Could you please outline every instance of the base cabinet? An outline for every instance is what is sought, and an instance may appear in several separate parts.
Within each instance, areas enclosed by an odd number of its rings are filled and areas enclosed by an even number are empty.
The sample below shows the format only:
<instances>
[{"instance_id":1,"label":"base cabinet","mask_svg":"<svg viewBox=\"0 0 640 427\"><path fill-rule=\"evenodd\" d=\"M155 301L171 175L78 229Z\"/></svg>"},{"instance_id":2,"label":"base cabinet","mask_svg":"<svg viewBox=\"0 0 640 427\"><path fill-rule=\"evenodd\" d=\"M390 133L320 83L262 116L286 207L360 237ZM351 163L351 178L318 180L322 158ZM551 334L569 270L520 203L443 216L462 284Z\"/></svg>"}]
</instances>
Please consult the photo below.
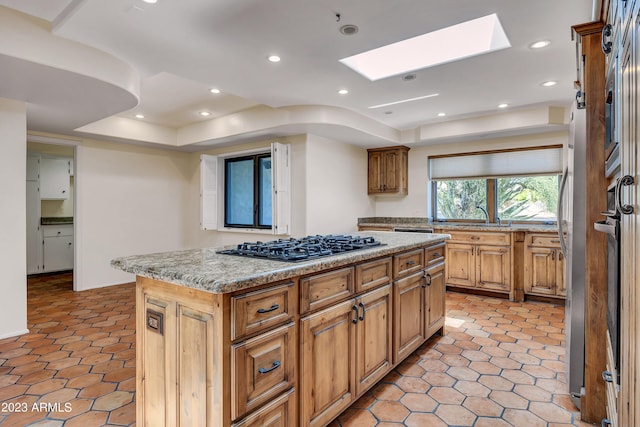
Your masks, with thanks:
<instances>
[{"instance_id":1,"label":"base cabinet","mask_svg":"<svg viewBox=\"0 0 640 427\"><path fill-rule=\"evenodd\" d=\"M562 297L566 296L565 278L565 263L563 255L559 245L559 239L557 235L551 234L527 234L525 238L524 283L524 294L557 297Z\"/></svg>"},{"instance_id":2,"label":"base cabinet","mask_svg":"<svg viewBox=\"0 0 640 427\"><path fill-rule=\"evenodd\" d=\"M514 292L512 278L512 252L510 244L511 237L510 233L470 232L450 232L452 238L446 245L446 256L447 260L445 272L445 285L508 293L512 299Z\"/></svg>"},{"instance_id":3,"label":"base cabinet","mask_svg":"<svg viewBox=\"0 0 640 427\"><path fill-rule=\"evenodd\" d=\"M62 225L46 225L42 226L43 234L43 265L42 272L49 272L69 270L74 268L73 225L68 224Z\"/></svg>"},{"instance_id":4,"label":"base cabinet","mask_svg":"<svg viewBox=\"0 0 640 427\"><path fill-rule=\"evenodd\" d=\"M216 294L138 276L136 292L136 354L137 426L266 427L297 427L326 426L387 374L431 335L444 326L444 251L441 245L419 248L265 285L255 289L224 294Z\"/></svg>"}]
</instances>

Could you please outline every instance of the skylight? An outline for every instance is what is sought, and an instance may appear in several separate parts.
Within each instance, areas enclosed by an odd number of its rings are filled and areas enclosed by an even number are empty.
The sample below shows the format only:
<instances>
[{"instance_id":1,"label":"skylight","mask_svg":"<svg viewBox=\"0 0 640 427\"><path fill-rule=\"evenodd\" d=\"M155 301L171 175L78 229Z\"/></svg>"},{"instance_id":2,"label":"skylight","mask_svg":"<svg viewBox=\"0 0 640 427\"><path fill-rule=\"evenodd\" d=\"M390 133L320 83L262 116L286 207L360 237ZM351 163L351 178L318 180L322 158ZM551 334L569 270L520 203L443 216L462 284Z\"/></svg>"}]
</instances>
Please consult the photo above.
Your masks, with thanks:
<instances>
[{"instance_id":1,"label":"skylight","mask_svg":"<svg viewBox=\"0 0 640 427\"><path fill-rule=\"evenodd\" d=\"M468 21L358 54L339 60L343 63L372 81L463 59L507 48L511 46L496 14L492 14Z\"/></svg>"}]
</instances>

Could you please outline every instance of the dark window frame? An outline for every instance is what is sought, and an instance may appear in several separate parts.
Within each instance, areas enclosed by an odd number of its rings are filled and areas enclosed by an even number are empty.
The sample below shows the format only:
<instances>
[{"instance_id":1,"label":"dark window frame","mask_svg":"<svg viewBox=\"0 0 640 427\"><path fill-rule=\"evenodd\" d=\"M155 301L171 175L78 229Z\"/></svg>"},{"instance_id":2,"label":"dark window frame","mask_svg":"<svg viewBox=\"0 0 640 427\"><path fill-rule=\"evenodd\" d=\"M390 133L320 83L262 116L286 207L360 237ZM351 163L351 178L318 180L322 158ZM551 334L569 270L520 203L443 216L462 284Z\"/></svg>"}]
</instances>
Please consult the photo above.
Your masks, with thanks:
<instances>
[{"instance_id":1,"label":"dark window frame","mask_svg":"<svg viewBox=\"0 0 640 427\"><path fill-rule=\"evenodd\" d=\"M274 224L264 225L260 224L260 208L263 202L261 198L260 190L261 186L260 165L260 160L266 158L271 159L272 155L268 152L251 155L226 158L224 160L224 227L229 228L259 229L264 230L271 230ZM228 222L228 213L227 209L228 201L228 174L229 164L248 160L253 160L253 224L236 224Z\"/></svg>"}]
</instances>

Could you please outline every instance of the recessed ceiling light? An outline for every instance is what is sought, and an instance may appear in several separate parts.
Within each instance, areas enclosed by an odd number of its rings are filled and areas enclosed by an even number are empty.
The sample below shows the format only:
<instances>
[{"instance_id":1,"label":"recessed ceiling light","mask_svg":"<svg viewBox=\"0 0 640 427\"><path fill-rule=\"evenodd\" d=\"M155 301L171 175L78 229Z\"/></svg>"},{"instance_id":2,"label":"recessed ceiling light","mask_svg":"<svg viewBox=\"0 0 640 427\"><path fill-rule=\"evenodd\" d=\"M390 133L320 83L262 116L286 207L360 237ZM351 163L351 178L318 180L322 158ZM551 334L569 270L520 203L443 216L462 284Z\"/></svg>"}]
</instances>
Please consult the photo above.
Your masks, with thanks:
<instances>
[{"instance_id":1,"label":"recessed ceiling light","mask_svg":"<svg viewBox=\"0 0 640 427\"><path fill-rule=\"evenodd\" d=\"M267 58L270 62L275 63L280 62L281 59L280 56L275 55L271 55Z\"/></svg>"},{"instance_id":2,"label":"recessed ceiling light","mask_svg":"<svg viewBox=\"0 0 640 427\"><path fill-rule=\"evenodd\" d=\"M339 91L338 89L338 94L343 95L345 95L349 93L350 92L346 89L340 89Z\"/></svg>"},{"instance_id":3,"label":"recessed ceiling light","mask_svg":"<svg viewBox=\"0 0 640 427\"><path fill-rule=\"evenodd\" d=\"M508 107L509 105L505 103L502 103L498 105L498 109L499 108L503 109Z\"/></svg>"},{"instance_id":4,"label":"recessed ceiling light","mask_svg":"<svg viewBox=\"0 0 640 427\"><path fill-rule=\"evenodd\" d=\"M547 81L542 83L542 86L547 87L555 86L557 83L557 81Z\"/></svg>"},{"instance_id":5,"label":"recessed ceiling light","mask_svg":"<svg viewBox=\"0 0 640 427\"><path fill-rule=\"evenodd\" d=\"M356 34L359 30L359 29L356 25L348 24L347 25L343 25L339 30L343 35L351 35Z\"/></svg>"},{"instance_id":6,"label":"recessed ceiling light","mask_svg":"<svg viewBox=\"0 0 640 427\"><path fill-rule=\"evenodd\" d=\"M135 116L136 118L141 119L145 118L146 117L142 114L136 114Z\"/></svg>"},{"instance_id":7,"label":"recessed ceiling light","mask_svg":"<svg viewBox=\"0 0 640 427\"><path fill-rule=\"evenodd\" d=\"M442 117L446 116L446 113L442 112L441 112L437 114L438 117Z\"/></svg>"},{"instance_id":8,"label":"recessed ceiling light","mask_svg":"<svg viewBox=\"0 0 640 427\"><path fill-rule=\"evenodd\" d=\"M199 114L200 115L204 117L207 117L211 115L211 113L207 111L200 111Z\"/></svg>"},{"instance_id":9,"label":"recessed ceiling light","mask_svg":"<svg viewBox=\"0 0 640 427\"><path fill-rule=\"evenodd\" d=\"M510 43L504 31L496 14L492 14L384 46L365 52L341 59L339 61L372 81L421 69L455 61L511 47Z\"/></svg>"},{"instance_id":10,"label":"recessed ceiling light","mask_svg":"<svg viewBox=\"0 0 640 427\"><path fill-rule=\"evenodd\" d=\"M214 88L210 89L210 92L214 94L218 94L222 91L219 90L221 89Z\"/></svg>"},{"instance_id":11,"label":"recessed ceiling light","mask_svg":"<svg viewBox=\"0 0 640 427\"><path fill-rule=\"evenodd\" d=\"M550 45L551 43L550 41L546 40L540 40L542 41L537 41L529 45L530 48L533 49L538 49L546 47Z\"/></svg>"},{"instance_id":12,"label":"recessed ceiling light","mask_svg":"<svg viewBox=\"0 0 640 427\"><path fill-rule=\"evenodd\" d=\"M377 105L367 107L370 109L373 109L403 103L419 100L438 96L440 94L434 93L436 94L431 94L423 96L406 99Z\"/></svg>"}]
</instances>

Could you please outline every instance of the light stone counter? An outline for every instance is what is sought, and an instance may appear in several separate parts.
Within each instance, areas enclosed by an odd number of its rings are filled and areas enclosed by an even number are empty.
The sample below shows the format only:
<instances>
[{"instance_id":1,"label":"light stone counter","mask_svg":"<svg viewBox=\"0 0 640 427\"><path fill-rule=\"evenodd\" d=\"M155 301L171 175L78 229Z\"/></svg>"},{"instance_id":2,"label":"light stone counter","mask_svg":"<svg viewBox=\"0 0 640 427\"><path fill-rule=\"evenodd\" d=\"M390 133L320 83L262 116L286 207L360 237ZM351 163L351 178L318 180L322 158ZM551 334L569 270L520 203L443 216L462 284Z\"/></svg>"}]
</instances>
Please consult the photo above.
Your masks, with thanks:
<instances>
[{"instance_id":1,"label":"light stone counter","mask_svg":"<svg viewBox=\"0 0 640 427\"><path fill-rule=\"evenodd\" d=\"M483 223L470 223L436 222L432 222L425 218L405 217L372 217L370 218L360 218L358 221L358 226L367 227L388 227L393 230L397 228L402 229L413 229L420 230L424 229L428 230L439 229L449 231L489 231L512 232L522 231L529 232L557 232L557 225L534 224L518 223L507 226L487 225Z\"/></svg>"},{"instance_id":2,"label":"light stone counter","mask_svg":"<svg viewBox=\"0 0 640 427\"><path fill-rule=\"evenodd\" d=\"M356 233L361 236L372 236L385 245L372 248L348 252L301 262L287 262L215 253L222 248L210 248L132 256L118 258L111 261L112 267L130 273L214 293L228 293L290 278L367 260L443 241L450 236L443 234L405 233L395 233L367 231Z\"/></svg>"}]
</instances>

